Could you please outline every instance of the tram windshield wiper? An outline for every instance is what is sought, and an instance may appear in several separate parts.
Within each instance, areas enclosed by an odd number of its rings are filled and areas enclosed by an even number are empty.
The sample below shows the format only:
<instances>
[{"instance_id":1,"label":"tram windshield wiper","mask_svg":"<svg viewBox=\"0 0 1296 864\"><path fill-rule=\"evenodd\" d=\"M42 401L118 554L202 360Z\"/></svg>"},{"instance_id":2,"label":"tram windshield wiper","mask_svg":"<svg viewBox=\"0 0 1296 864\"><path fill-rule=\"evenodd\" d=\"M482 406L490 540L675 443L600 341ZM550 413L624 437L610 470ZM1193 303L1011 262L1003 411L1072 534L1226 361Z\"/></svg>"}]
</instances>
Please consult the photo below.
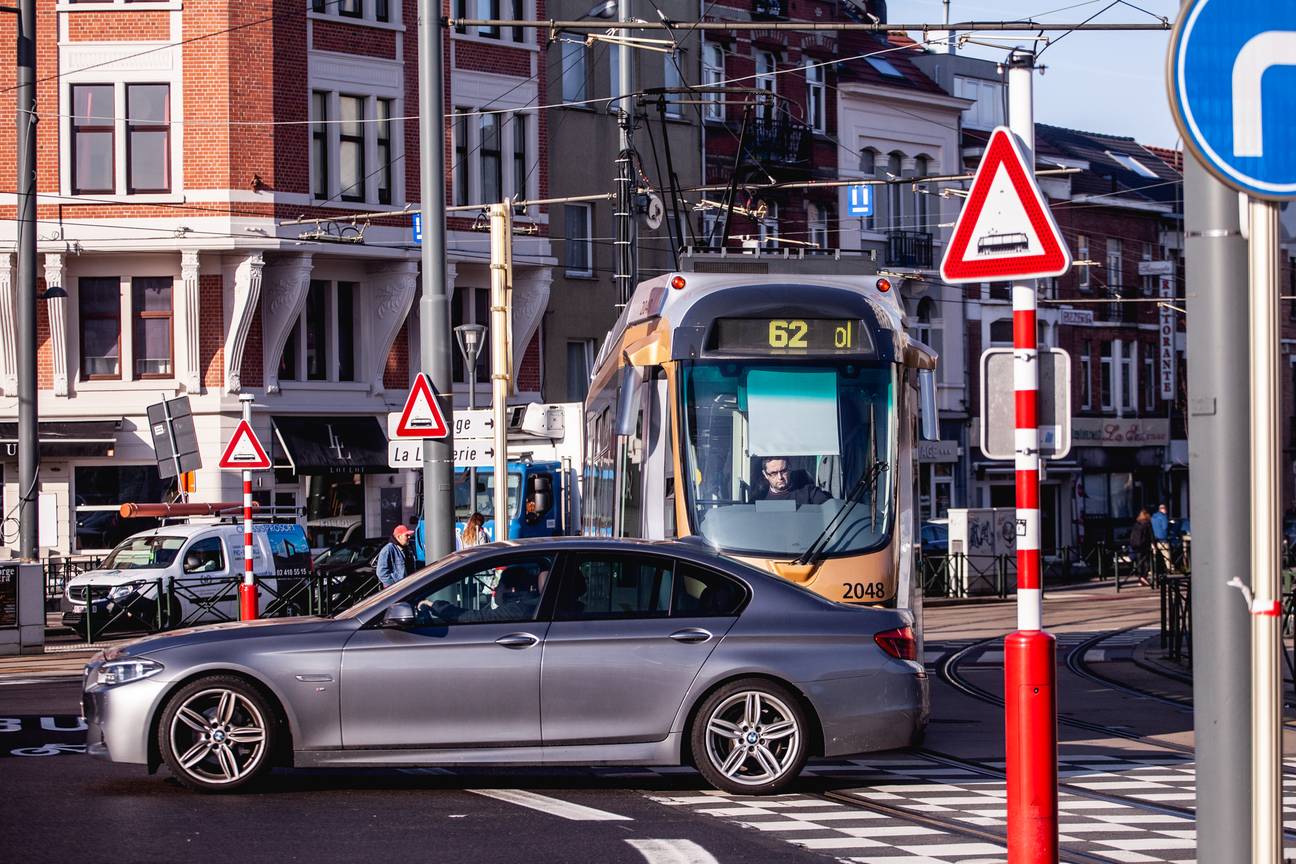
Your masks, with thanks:
<instances>
[{"instance_id":1,"label":"tram windshield wiper","mask_svg":"<svg viewBox=\"0 0 1296 864\"><path fill-rule=\"evenodd\" d=\"M830 542L845 522L850 513L868 491L875 489L879 478L889 468L886 463L875 459L867 470L862 473L857 483L848 496L843 507L830 521L819 535L794 562L799 565L809 565L817 563L823 556Z\"/></svg>"}]
</instances>

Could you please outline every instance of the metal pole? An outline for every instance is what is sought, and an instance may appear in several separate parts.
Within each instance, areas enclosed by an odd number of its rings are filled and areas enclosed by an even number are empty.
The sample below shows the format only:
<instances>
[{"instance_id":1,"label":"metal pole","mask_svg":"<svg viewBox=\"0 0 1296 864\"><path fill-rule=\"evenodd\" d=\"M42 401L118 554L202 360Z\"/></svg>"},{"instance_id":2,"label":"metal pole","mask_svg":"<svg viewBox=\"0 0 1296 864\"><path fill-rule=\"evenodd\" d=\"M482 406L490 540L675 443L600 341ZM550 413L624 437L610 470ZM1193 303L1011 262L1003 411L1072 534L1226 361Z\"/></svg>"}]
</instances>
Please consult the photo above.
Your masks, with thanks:
<instances>
[{"instance_id":1,"label":"metal pole","mask_svg":"<svg viewBox=\"0 0 1296 864\"><path fill-rule=\"evenodd\" d=\"M24 561L36 561L38 554L37 486L39 459L36 321L36 263L37 248L36 225L36 46L35 0L20 0L17 27L17 180L18 202L17 289L17 355L20 558Z\"/></svg>"},{"instance_id":2,"label":"metal pole","mask_svg":"<svg viewBox=\"0 0 1296 864\"><path fill-rule=\"evenodd\" d=\"M474 354L470 359L466 352L462 352L464 356L464 365L469 380L468 407L470 411L476 409L476 369L478 354ZM469 486L470 518L476 511L477 468L475 463L469 467Z\"/></svg>"},{"instance_id":3,"label":"metal pole","mask_svg":"<svg viewBox=\"0 0 1296 864\"><path fill-rule=\"evenodd\" d=\"M495 532L492 540L508 539L509 515L507 505L508 480L507 471L507 421L506 412L511 370L509 363L508 336L508 293L511 282L511 270L509 248L511 241L512 206L507 202L490 206L490 234L491 262L490 269L492 399L493 421L493 459L494 489L493 504Z\"/></svg>"},{"instance_id":4,"label":"metal pole","mask_svg":"<svg viewBox=\"0 0 1296 864\"><path fill-rule=\"evenodd\" d=\"M164 393L162 397L162 403L164 416L167 426L167 431L172 452L172 458L180 500L187 503L188 499L188 494L184 487L184 483L178 451L175 429L169 406L169 401Z\"/></svg>"},{"instance_id":5,"label":"metal pole","mask_svg":"<svg viewBox=\"0 0 1296 864\"><path fill-rule=\"evenodd\" d=\"M1016 453L1015 457L1017 540L1016 545L1018 630L1005 638L1005 711L1008 836L1009 864L1040 864L1058 861L1057 796L1057 736L1055 688L1056 650L1054 638L1042 630L1040 487L1038 400L1037 291L1033 280L1012 287L1013 313ZM1029 166L1034 165L1033 88L1034 54L1016 49L1008 60L1009 127L1022 143Z\"/></svg>"},{"instance_id":6,"label":"metal pole","mask_svg":"<svg viewBox=\"0 0 1296 864\"><path fill-rule=\"evenodd\" d=\"M1249 462L1250 386L1242 349L1249 335L1247 304L1236 302L1247 277L1247 247L1241 232L1237 194L1209 174L1194 157L1184 159L1186 315L1189 350L1187 357L1189 452L1194 549L1191 596L1194 688L1211 697L1194 700L1196 765L1197 860L1203 864L1234 864L1251 859L1250 678L1239 667L1249 650L1249 615L1234 590L1225 584L1250 556L1251 495L1248 477L1236 468Z\"/></svg>"},{"instance_id":7,"label":"metal pole","mask_svg":"<svg viewBox=\"0 0 1296 864\"><path fill-rule=\"evenodd\" d=\"M420 321L421 371L429 376L447 422L448 434L444 439L424 439L423 464L423 536L425 560L428 564L454 551L453 444L453 405L442 396L452 392L451 331L445 264L446 256L445 216L446 196L446 177L444 153L444 43L440 4L427 0L418 0L420 195L424 239L421 258L422 286Z\"/></svg>"},{"instance_id":8,"label":"metal pole","mask_svg":"<svg viewBox=\"0 0 1296 864\"><path fill-rule=\"evenodd\" d=\"M617 46L618 70L618 136L619 150L617 161L616 233L615 245L617 256L616 274L614 278L617 284L619 304L627 304L637 281L637 229L633 216L634 179L630 139L632 78L632 47L623 43ZM618 17L623 26L618 31L622 37L630 37L630 29L624 25L632 20L631 0L618 0Z\"/></svg>"},{"instance_id":9,"label":"metal pole","mask_svg":"<svg viewBox=\"0 0 1296 864\"><path fill-rule=\"evenodd\" d=\"M1252 711L1252 864L1279 864L1282 859L1282 817L1281 670L1279 664L1281 607L1279 590L1281 518L1280 432L1278 242L1279 205L1271 201L1249 201L1250 317L1250 384L1251 388L1250 467L1254 517L1251 522L1251 563L1253 604L1251 609Z\"/></svg>"},{"instance_id":10,"label":"metal pole","mask_svg":"<svg viewBox=\"0 0 1296 864\"><path fill-rule=\"evenodd\" d=\"M239 591L241 620L255 620L258 616L258 594L254 572L254 559L252 517L253 507L251 470L242 470L243 504L244 551L244 575ZM253 395L248 393L241 393L239 397L242 407L242 420L250 426Z\"/></svg>"}]
</instances>

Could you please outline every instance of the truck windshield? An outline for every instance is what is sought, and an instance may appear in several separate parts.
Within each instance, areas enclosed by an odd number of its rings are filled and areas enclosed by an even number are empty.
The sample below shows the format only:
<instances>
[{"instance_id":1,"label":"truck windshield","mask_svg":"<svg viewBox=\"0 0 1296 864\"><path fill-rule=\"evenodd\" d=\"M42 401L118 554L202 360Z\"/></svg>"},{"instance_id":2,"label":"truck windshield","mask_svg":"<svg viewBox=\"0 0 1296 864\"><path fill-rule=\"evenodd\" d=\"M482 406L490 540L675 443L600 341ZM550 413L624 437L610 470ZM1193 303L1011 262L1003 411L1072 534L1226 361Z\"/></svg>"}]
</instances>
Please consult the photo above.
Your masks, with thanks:
<instances>
[{"instance_id":1,"label":"truck windshield","mask_svg":"<svg viewBox=\"0 0 1296 864\"><path fill-rule=\"evenodd\" d=\"M109 555L102 565L102 569L164 569L171 565L185 543L186 538L182 537L153 535L128 538L117 546Z\"/></svg>"},{"instance_id":2,"label":"truck windshield","mask_svg":"<svg viewBox=\"0 0 1296 864\"><path fill-rule=\"evenodd\" d=\"M476 476L476 495L470 494L470 474L467 470L455 472L454 484L456 515L457 520L464 521L475 512L480 512L488 520L494 517L494 473L490 471L483 471L479 469ZM519 495L522 483L522 476L520 472L509 472L507 476L507 495L509 515L510 519L516 518L519 512Z\"/></svg>"},{"instance_id":3,"label":"truck windshield","mask_svg":"<svg viewBox=\"0 0 1296 864\"><path fill-rule=\"evenodd\" d=\"M724 551L782 558L802 555L855 496L857 501L822 541L825 556L859 553L884 546L889 535L893 506L895 421L893 368L846 363L774 363L755 361L704 361L687 365L682 395L686 430L686 477L693 530Z\"/></svg>"}]
</instances>

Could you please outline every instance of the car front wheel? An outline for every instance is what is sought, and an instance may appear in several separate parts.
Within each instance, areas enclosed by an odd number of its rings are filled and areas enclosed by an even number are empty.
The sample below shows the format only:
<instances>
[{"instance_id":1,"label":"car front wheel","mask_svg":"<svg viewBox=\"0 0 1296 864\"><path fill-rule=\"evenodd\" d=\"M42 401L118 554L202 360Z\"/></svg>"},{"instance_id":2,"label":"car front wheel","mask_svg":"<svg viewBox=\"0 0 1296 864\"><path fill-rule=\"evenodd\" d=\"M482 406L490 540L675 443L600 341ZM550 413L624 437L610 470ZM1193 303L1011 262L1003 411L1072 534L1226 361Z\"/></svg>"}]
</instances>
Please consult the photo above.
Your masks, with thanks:
<instances>
[{"instance_id":1,"label":"car front wheel","mask_svg":"<svg viewBox=\"0 0 1296 864\"><path fill-rule=\"evenodd\" d=\"M180 689L167 703L158 731L159 748L165 762L178 781L192 789L208 792L228 792L241 789L252 783L270 767L273 744L275 717L265 697L245 680L231 676L214 676L193 682Z\"/></svg>"},{"instance_id":2,"label":"car front wheel","mask_svg":"<svg viewBox=\"0 0 1296 864\"><path fill-rule=\"evenodd\" d=\"M697 768L711 784L724 791L739 794L769 794L781 791L798 776L807 759L807 732L805 714L795 697L785 688L768 681L753 679L729 683L708 697L698 710L691 734L692 751Z\"/></svg>"}]
</instances>

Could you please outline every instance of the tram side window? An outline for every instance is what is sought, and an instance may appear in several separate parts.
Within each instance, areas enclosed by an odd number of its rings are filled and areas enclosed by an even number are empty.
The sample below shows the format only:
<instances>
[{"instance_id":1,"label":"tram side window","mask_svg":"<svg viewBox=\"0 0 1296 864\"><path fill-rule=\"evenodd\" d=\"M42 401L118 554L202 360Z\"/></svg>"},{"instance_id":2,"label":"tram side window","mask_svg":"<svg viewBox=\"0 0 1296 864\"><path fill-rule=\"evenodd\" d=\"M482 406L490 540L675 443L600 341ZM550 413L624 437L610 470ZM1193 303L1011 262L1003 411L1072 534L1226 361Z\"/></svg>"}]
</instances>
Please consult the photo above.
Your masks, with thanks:
<instances>
[{"instance_id":1,"label":"tram side window","mask_svg":"<svg viewBox=\"0 0 1296 864\"><path fill-rule=\"evenodd\" d=\"M585 469L584 497L589 506L582 507L585 534L610 536L612 523L611 508L615 486L612 471L612 435L610 407L605 407L594 419L587 444L587 455Z\"/></svg>"},{"instance_id":2,"label":"tram side window","mask_svg":"<svg viewBox=\"0 0 1296 864\"><path fill-rule=\"evenodd\" d=\"M643 424L644 417L641 398L634 434L626 438L620 446L622 483L621 518L621 537L641 537L643 479L642 474L642 465L644 453Z\"/></svg>"}]
</instances>

